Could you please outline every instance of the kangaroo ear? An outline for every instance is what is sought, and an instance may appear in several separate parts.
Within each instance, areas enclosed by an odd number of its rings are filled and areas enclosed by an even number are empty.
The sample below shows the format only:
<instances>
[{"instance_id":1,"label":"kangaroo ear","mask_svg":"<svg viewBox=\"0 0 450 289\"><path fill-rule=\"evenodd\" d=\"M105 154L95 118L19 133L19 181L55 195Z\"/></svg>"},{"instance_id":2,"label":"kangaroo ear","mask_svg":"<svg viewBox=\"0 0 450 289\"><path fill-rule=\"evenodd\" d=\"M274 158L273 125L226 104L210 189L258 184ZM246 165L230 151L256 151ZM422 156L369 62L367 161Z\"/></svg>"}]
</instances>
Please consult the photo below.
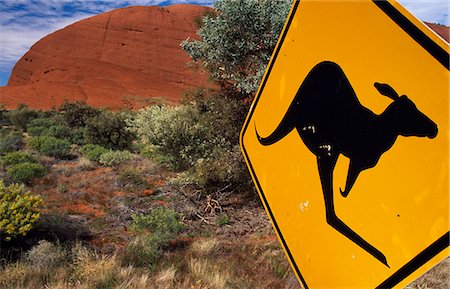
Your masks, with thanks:
<instances>
[{"instance_id":1,"label":"kangaroo ear","mask_svg":"<svg viewBox=\"0 0 450 289\"><path fill-rule=\"evenodd\" d=\"M380 94L384 95L394 100L398 99L399 97L399 95L397 93L390 85L376 82L377 83L374 83L375 88L380 92Z\"/></svg>"}]
</instances>

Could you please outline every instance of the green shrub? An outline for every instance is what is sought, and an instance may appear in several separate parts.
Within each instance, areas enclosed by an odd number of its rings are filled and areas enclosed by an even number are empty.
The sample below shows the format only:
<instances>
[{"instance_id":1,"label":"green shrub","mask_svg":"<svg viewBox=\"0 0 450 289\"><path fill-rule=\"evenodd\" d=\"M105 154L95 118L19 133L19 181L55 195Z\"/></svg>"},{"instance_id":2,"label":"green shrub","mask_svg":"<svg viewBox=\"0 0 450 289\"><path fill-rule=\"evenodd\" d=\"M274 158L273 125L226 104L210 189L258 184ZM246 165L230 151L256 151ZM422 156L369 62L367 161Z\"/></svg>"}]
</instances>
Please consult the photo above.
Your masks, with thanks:
<instances>
[{"instance_id":1,"label":"green shrub","mask_svg":"<svg viewBox=\"0 0 450 289\"><path fill-rule=\"evenodd\" d=\"M127 118L122 114L109 111L102 111L101 113L88 119L87 118L84 134L85 141L88 143L97 144L110 149L118 150L131 149L133 140L135 140L135 136L127 126Z\"/></svg>"},{"instance_id":2,"label":"green shrub","mask_svg":"<svg viewBox=\"0 0 450 289\"><path fill-rule=\"evenodd\" d=\"M126 246L123 254L122 261L125 265L131 265L150 269L154 269L156 264L162 253L162 248L167 241L174 238L183 230L185 226L182 222L182 216L172 209L162 207L153 209L149 215L132 215L133 223L131 226L132 230L141 234Z\"/></svg>"},{"instance_id":3,"label":"green shrub","mask_svg":"<svg viewBox=\"0 0 450 289\"><path fill-rule=\"evenodd\" d=\"M198 159L209 157L217 145L225 147L229 146L226 140L220 135L216 134L215 128L210 124L210 120L205 119L198 109L191 105L181 105L174 107L164 105L162 106L153 106L140 110L135 119L133 125L139 135L145 143L152 146L156 155L156 160L160 159L176 170L183 170L195 164Z\"/></svg>"},{"instance_id":4,"label":"green shrub","mask_svg":"<svg viewBox=\"0 0 450 289\"><path fill-rule=\"evenodd\" d=\"M83 145L80 149L81 154L88 159L92 161L99 161L101 155L109 151L110 150L102 146L94 144L85 144L87 145Z\"/></svg>"},{"instance_id":5,"label":"green shrub","mask_svg":"<svg viewBox=\"0 0 450 289\"><path fill-rule=\"evenodd\" d=\"M6 169L7 173L12 182L15 182L28 184L34 179L43 177L46 173L45 167L40 164L34 163L19 163L11 166Z\"/></svg>"},{"instance_id":6,"label":"green shrub","mask_svg":"<svg viewBox=\"0 0 450 289\"><path fill-rule=\"evenodd\" d=\"M84 127L88 119L93 117L99 114L100 110L93 107L89 106L84 102L67 102L62 105L58 109L62 116L64 122L68 126L72 128L78 127Z\"/></svg>"},{"instance_id":7,"label":"green shrub","mask_svg":"<svg viewBox=\"0 0 450 289\"><path fill-rule=\"evenodd\" d=\"M230 185L234 188L243 188L248 189L252 188L251 179L243 158L239 146L235 146L232 150L226 151L219 150L211 159L199 159L191 172L195 181L195 183L205 190L211 193Z\"/></svg>"},{"instance_id":8,"label":"green shrub","mask_svg":"<svg viewBox=\"0 0 450 289\"><path fill-rule=\"evenodd\" d=\"M223 137L226 141L232 145L236 145L239 144L239 136L242 125L244 122L249 109L249 103L244 102L213 91L209 91L202 89L197 89L192 91L188 91L183 97L183 103L189 105L193 106L202 114L203 122L205 125L213 127L214 133L215 135Z\"/></svg>"},{"instance_id":9,"label":"green shrub","mask_svg":"<svg viewBox=\"0 0 450 289\"><path fill-rule=\"evenodd\" d=\"M27 129L28 129L32 127L45 127L47 128L51 126L56 124L56 120L54 118L50 117L43 117L45 118L40 117L32 120L28 123L27 124Z\"/></svg>"},{"instance_id":10,"label":"green shrub","mask_svg":"<svg viewBox=\"0 0 450 289\"><path fill-rule=\"evenodd\" d=\"M36 136L38 137L33 137L29 139L28 144L34 149L35 149L41 153L48 156L52 156L58 158L62 158L68 156L70 152L70 143L66 140L59 139L51 136Z\"/></svg>"},{"instance_id":11,"label":"green shrub","mask_svg":"<svg viewBox=\"0 0 450 289\"><path fill-rule=\"evenodd\" d=\"M185 228L185 226L182 221L182 216L171 208L160 207L152 210L150 214L146 215L138 215L134 214L132 215L133 223L130 229L137 231L149 231L160 236L161 239L166 241L173 238Z\"/></svg>"},{"instance_id":12,"label":"green shrub","mask_svg":"<svg viewBox=\"0 0 450 289\"><path fill-rule=\"evenodd\" d=\"M71 133L72 129L66 126L62 125L52 125L54 126L50 126L46 132L45 130L45 135L50 136L51 136L62 139L70 140L72 135Z\"/></svg>"},{"instance_id":13,"label":"green shrub","mask_svg":"<svg viewBox=\"0 0 450 289\"><path fill-rule=\"evenodd\" d=\"M154 270L157 262L162 255L162 251L161 246L163 243L158 237L158 235L151 235L147 234L145 235L137 236L130 242L125 246L122 256L121 261L123 265L128 266L142 267L150 270Z\"/></svg>"},{"instance_id":14,"label":"green shrub","mask_svg":"<svg viewBox=\"0 0 450 289\"><path fill-rule=\"evenodd\" d=\"M22 163L36 163L36 159L32 156L24 152L11 152L9 153L8 153L2 157L1 156L1 161L4 166L8 166L17 164Z\"/></svg>"},{"instance_id":15,"label":"green shrub","mask_svg":"<svg viewBox=\"0 0 450 289\"><path fill-rule=\"evenodd\" d=\"M149 185L147 181L142 176L141 172L135 169L131 168L125 168L118 172L118 181L121 186L127 190L132 191L148 189Z\"/></svg>"},{"instance_id":16,"label":"green shrub","mask_svg":"<svg viewBox=\"0 0 450 289\"><path fill-rule=\"evenodd\" d=\"M10 132L10 133L0 137L0 153L4 153L16 151L20 150L23 146L23 138L22 133L16 132Z\"/></svg>"},{"instance_id":17,"label":"green shrub","mask_svg":"<svg viewBox=\"0 0 450 289\"><path fill-rule=\"evenodd\" d=\"M25 131L27 130L27 124L31 122L32 120L38 118L40 114L36 111L29 108L25 105L21 105L15 110L13 110L8 113L8 116L12 124L17 127Z\"/></svg>"},{"instance_id":18,"label":"green shrub","mask_svg":"<svg viewBox=\"0 0 450 289\"><path fill-rule=\"evenodd\" d=\"M29 126L27 129L28 134L31 136L39 136L43 135L47 132L48 128L44 126Z\"/></svg>"},{"instance_id":19,"label":"green shrub","mask_svg":"<svg viewBox=\"0 0 450 289\"><path fill-rule=\"evenodd\" d=\"M0 126L6 126L11 125L11 123L9 119L9 111L5 109L6 108L2 105L0 105Z\"/></svg>"},{"instance_id":20,"label":"green shrub","mask_svg":"<svg viewBox=\"0 0 450 289\"><path fill-rule=\"evenodd\" d=\"M124 163L131 160L133 158L133 154L128 151L108 151L100 155L99 162L99 163L105 166L107 166L114 167Z\"/></svg>"},{"instance_id":21,"label":"green shrub","mask_svg":"<svg viewBox=\"0 0 450 289\"><path fill-rule=\"evenodd\" d=\"M13 237L20 235L25 236L27 232L31 229L33 225L38 219L40 215L38 208L43 202L39 196L34 195L29 191L24 191L23 186L16 184L12 184L8 186L4 185L3 181L0 180L0 237L9 240Z\"/></svg>"}]
</instances>

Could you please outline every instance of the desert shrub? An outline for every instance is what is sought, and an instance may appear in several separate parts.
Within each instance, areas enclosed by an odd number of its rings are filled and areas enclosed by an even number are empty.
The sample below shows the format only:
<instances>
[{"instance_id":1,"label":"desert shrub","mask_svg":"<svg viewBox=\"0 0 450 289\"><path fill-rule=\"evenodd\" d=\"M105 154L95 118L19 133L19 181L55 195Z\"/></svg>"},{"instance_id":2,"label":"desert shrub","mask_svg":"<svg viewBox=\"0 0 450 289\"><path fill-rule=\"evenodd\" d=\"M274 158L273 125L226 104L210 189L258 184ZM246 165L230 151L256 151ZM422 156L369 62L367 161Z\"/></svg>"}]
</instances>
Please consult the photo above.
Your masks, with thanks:
<instances>
[{"instance_id":1,"label":"desert shrub","mask_svg":"<svg viewBox=\"0 0 450 289\"><path fill-rule=\"evenodd\" d=\"M137 267L141 267L146 268L151 270L155 269L156 262L158 261L162 254L162 249L161 247L163 243L158 237L158 235L145 234L136 237L130 242L125 246L121 259L122 264L127 265L131 265Z\"/></svg>"},{"instance_id":2,"label":"desert shrub","mask_svg":"<svg viewBox=\"0 0 450 289\"><path fill-rule=\"evenodd\" d=\"M24 143L22 133L18 132L10 132L0 137L0 153L4 153L16 151L20 150L23 146Z\"/></svg>"},{"instance_id":3,"label":"desert shrub","mask_svg":"<svg viewBox=\"0 0 450 289\"><path fill-rule=\"evenodd\" d=\"M87 120L91 118L100 114L100 110L96 108L89 106L83 102L66 102L57 109L60 113L65 124L71 128L78 127L85 127Z\"/></svg>"},{"instance_id":4,"label":"desert shrub","mask_svg":"<svg viewBox=\"0 0 450 289\"><path fill-rule=\"evenodd\" d=\"M132 231L142 233L125 247L124 253L122 258L122 262L127 265L132 265L140 267L144 267L150 269L154 269L156 263L162 254L162 249L166 243L166 242L175 237L183 230L185 226L182 222L182 216L172 209L162 207L153 209L149 215L132 215L133 223L131 226Z\"/></svg>"},{"instance_id":5,"label":"desert shrub","mask_svg":"<svg viewBox=\"0 0 450 289\"><path fill-rule=\"evenodd\" d=\"M172 238L182 231L186 227L182 221L182 216L178 213L172 209L163 207L152 209L151 214L145 215L138 215L134 214L132 215L133 223L131 229L135 231L149 231L153 234L159 235L160 240L168 240Z\"/></svg>"},{"instance_id":6,"label":"desert shrub","mask_svg":"<svg viewBox=\"0 0 450 289\"><path fill-rule=\"evenodd\" d=\"M2 105L0 105L0 126L7 126L11 124L8 114L9 114L9 111L5 109L6 108Z\"/></svg>"},{"instance_id":7,"label":"desert shrub","mask_svg":"<svg viewBox=\"0 0 450 289\"><path fill-rule=\"evenodd\" d=\"M50 136L36 136L38 137L33 137L29 139L28 144L34 149L45 155L54 157L58 158L62 158L68 156L70 152L70 143L66 140L60 139Z\"/></svg>"},{"instance_id":8,"label":"desert shrub","mask_svg":"<svg viewBox=\"0 0 450 289\"><path fill-rule=\"evenodd\" d=\"M4 166L8 166L17 164L22 163L36 163L36 159L32 156L27 153L23 152L12 152L8 153L2 157L1 156L1 161Z\"/></svg>"},{"instance_id":9,"label":"desert shrub","mask_svg":"<svg viewBox=\"0 0 450 289\"><path fill-rule=\"evenodd\" d=\"M53 268L62 265L67 259L67 253L60 245L56 244L56 245L48 241L44 240L40 240L37 245L33 246L25 255L24 258L26 262L36 268Z\"/></svg>"},{"instance_id":10,"label":"desert shrub","mask_svg":"<svg viewBox=\"0 0 450 289\"><path fill-rule=\"evenodd\" d=\"M25 236L27 232L31 229L33 225L38 219L40 215L38 208L42 203L42 198L36 195L34 195L29 191L24 191L23 186L16 184L5 186L4 182L0 180L0 236L8 241L13 237L20 235Z\"/></svg>"},{"instance_id":11,"label":"desert shrub","mask_svg":"<svg viewBox=\"0 0 450 289\"><path fill-rule=\"evenodd\" d=\"M45 134L45 133L48 129L47 127L43 126L29 126L27 129L28 134L31 136L39 136Z\"/></svg>"},{"instance_id":12,"label":"desert shrub","mask_svg":"<svg viewBox=\"0 0 450 289\"><path fill-rule=\"evenodd\" d=\"M71 143L75 137L74 136L77 132L78 128L71 128L64 124L56 115L51 118L39 118L35 119L28 124L27 128L27 132L32 136L52 136L57 138L69 140Z\"/></svg>"},{"instance_id":13,"label":"desert shrub","mask_svg":"<svg viewBox=\"0 0 450 289\"><path fill-rule=\"evenodd\" d=\"M250 103L230 97L225 94L215 91L206 90L198 87L197 89L186 92L183 96L182 103L188 105L195 107L199 112L204 120L203 124L213 127L215 135L222 136L226 141L232 145L235 145L239 143L239 134L248 112Z\"/></svg>"},{"instance_id":14,"label":"desert shrub","mask_svg":"<svg viewBox=\"0 0 450 289\"><path fill-rule=\"evenodd\" d=\"M183 170L193 165L198 159L210 156L216 146L228 147L229 145L224 137L216 133L213 126L209 124L210 119L205 119L196 106L188 105L181 105L174 107L164 105L162 106L153 106L140 110L135 119L133 125L139 135L145 143L151 145L156 160L161 160L177 170Z\"/></svg>"},{"instance_id":15,"label":"desert shrub","mask_svg":"<svg viewBox=\"0 0 450 289\"><path fill-rule=\"evenodd\" d=\"M250 176L241 153L239 146L236 145L233 149L225 151L220 150L211 158L198 160L194 167L190 172L192 174L196 184L203 188L205 191L212 192L219 190L227 186L231 186L233 188L241 188L250 189L252 186Z\"/></svg>"},{"instance_id":16,"label":"desert shrub","mask_svg":"<svg viewBox=\"0 0 450 289\"><path fill-rule=\"evenodd\" d=\"M126 116L120 113L116 113L109 111L102 111L102 112L88 119L87 118L84 134L84 138L87 143L97 144L115 150L124 150L132 147L132 143L135 138L134 133L128 129Z\"/></svg>"},{"instance_id":17,"label":"desert shrub","mask_svg":"<svg viewBox=\"0 0 450 289\"><path fill-rule=\"evenodd\" d=\"M40 164L34 163L20 163L18 164L12 165L6 170L9 177L12 182L16 182L28 184L34 179L43 177L46 173L45 167Z\"/></svg>"},{"instance_id":18,"label":"desert shrub","mask_svg":"<svg viewBox=\"0 0 450 289\"><path fill-rule=\"evenodd\" d=\"M95 144L85 144L87 145L83 145L80 149L81 154L88 159L92 161L99 161L101 155L109 151L110 150L102 146Z\"/></svg>"},{"instance_id":19,"label":"desert shrub","mask_svg":"<svg viewBox=\"0 0 450 289\"><path fill-rule=\"evenodd\" d=\"M113 167L118 166L124 163L129 161L133 158L133 154L128 151L108 151L100 155L99 162L99 163L103 165L104 166L108 166Z\"/></svg>"},{"instance_id":20,"label":"desert shrub","mask_svg":"<svg viewBox=\"0 0 450 289\"><path fill-rule=\"evenodd\" d=\"M90 170L94 169L96 166L96 164L92 161L84 157L82 157L78 159L78 165L79 169L83 171Z\"/></svg>"},{"instance_id":21,"label":"desert shrub","mask_svg":"<svg viewBox=\"0 0 450 289\"><path fill-rule=\"evenodd\" d=\"M138 190L143 190L149 188L149 185L147 181L142 177L142 173L137 170L138 169L128 168L124 168L118 172L118 181L121 186L126 189L129 190L133 191Z\"/></svg>"},{"instance_id":22,"label":"desert shrub","mask_svg":"<svg viewBox=\"0 0 450 289\"><path fill-rule=\"evenodd\" d=\"M27 130L28 130L32 127L43 127L47 128L51 126L56 124L56 120L54 118L44 117L40 117L32 120L28 123L27 124Z\"/></svg>"},{"instance_id":23,"label":"desert shrub","mask_svg":"<svg viewBox=\"0 0 450 289\"><path fill-rule=\"evenodd\" d=\"M45 133L45 135L50 136L51 136L62 139L70 140L72 135L71 133L72 129L66 126L62 125L53 125L52 127L51 125Z\"/></svg>"},{"instance_id":24,"label":"desert shrub","mask_svg":"<svg viewBox=\"0 0 450 289\"><path fill-rule=\"evenodd\" d=\"M25 105L21 105L15 110L13 110L8 113L8 116L12 124L17 127L25 131L27 130L27 124L31 122L32 120L38 118L40 114L36 111L29 108Z\"/></svg>"}]
</instances>

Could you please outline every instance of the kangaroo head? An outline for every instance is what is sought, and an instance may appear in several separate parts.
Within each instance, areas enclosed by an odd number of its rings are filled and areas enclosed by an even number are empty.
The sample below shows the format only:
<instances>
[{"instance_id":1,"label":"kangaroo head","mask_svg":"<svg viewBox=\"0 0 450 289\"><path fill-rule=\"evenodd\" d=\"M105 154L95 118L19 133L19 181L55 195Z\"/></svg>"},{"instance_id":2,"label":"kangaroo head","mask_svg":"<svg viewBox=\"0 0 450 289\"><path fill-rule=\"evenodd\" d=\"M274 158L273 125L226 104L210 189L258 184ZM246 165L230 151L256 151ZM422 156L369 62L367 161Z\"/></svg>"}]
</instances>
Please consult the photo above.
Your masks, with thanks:
<instances>
[{"instance_id":1,"label":"kangaroo head","mask_svg":"<svg viewBox=\"0 0 450 289\"><path fill-rule=\"evenodd\" d=\"M438 130L437 125L423 113L417 109L416 105L405 95L399 96L393 88L387 84L374 83L374 85L380 93L393 99L393 103L385 110L389 112L389 119L392 123L392 127L396 129L399 135L406 136L428 137L432 138L436 137Z\"/></svg>"}]
</instances>

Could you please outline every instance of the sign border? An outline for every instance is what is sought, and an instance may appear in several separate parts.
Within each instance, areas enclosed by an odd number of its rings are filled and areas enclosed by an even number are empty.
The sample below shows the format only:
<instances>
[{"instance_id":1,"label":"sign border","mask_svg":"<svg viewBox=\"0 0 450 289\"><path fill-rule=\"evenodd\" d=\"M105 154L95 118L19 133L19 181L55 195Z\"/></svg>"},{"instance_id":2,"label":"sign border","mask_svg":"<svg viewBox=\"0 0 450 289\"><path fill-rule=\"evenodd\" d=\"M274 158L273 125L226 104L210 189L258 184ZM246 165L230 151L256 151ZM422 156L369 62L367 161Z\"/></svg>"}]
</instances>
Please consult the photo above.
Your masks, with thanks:
<instances>
[{"instance_id":1,"label":"sign border","mask_svg":"<svg viewBox=\"0 0 450 289\"><path fill-rule=\"evenodd\" d=\"M244 154L245 160L250 170L252 177L278 236L282 243L283 247L296 274L304 285L305 289L309 288L296 263L273 214L251 163L246 149L244 143L244 135L247 130L252 115L262 93L290 26L297 11L300 0L294 0L294 2L282 33L265 73L263 79L241 131L240 140L241 148ZM398 9L388 0L373 0L371 1L411 37L415 41L420 45L449 71L449 54L445 49L426 34L404 14L406 10L402 12ZM449 246L450 240L450 230L420 253L375 288L391 288L395 286Z\"/></svg>"}]
</instances>

